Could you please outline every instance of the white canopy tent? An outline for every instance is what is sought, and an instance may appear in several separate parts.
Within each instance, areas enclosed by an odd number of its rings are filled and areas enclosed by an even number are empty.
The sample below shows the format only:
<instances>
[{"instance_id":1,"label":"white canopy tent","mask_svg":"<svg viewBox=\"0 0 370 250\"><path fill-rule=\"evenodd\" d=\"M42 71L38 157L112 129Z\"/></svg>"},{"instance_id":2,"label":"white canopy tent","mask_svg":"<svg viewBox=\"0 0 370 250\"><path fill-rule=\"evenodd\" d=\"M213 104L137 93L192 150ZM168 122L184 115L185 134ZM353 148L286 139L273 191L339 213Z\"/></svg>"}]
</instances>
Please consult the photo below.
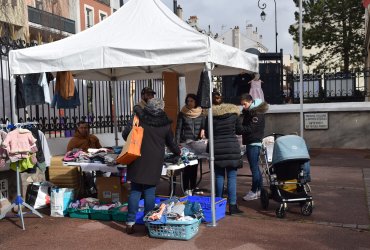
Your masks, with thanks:
<instances>
[{"instance_id":1,"label":"white canopy tent","mask_svg":"<svg viewBox=\"0 0 370 250\"><path fill-rule=\"evenodd\" d=\"M82 32L59 41L35 47L10 51L9 55L10 69L11 74L22 74L46 72L71 71L75 78L90 80L134 80L156 78L161 78L163 72L173 72L183 75L188 72L204 69L208 70L210 79L212 74L217 75L232 75L247 72L258 72L258 57L240 50L217 42L211 38L197 31L181 20L159 0L131 0L105 20ZM209 119L210 167L211 173L211 185L212 225L215 226L214 171L213 130L213 119L210 114Z\"/></svg>"}]
</instances>

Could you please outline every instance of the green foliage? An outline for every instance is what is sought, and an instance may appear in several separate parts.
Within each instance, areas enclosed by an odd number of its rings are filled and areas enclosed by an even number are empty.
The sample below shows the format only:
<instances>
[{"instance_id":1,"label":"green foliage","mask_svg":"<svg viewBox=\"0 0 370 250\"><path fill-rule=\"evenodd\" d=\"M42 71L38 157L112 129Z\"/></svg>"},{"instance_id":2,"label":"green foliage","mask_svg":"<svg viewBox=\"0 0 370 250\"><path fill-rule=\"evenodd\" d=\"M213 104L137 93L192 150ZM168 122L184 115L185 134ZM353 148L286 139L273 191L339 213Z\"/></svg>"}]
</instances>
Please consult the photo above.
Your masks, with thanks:
<instances>
[{"instance_id":1,"label":"green foliage","mask_svg":"<svg viewBox=\"0 0 370 250\"><path fill-rule=\"evenodd\" d=\"M364 57L364 42L365 38L364 31L364 9L362 5L362 0L302 0L303 12L303 48L308 49L314 48L317 49L317 53L306 56L303 58L306 65L310 66L314 63L317 64L316 69L324 70L327 69L339 69L347 71L351 68L363 65ZM293 36L295 41L299 42L299 14L297 11L295 15L297 23L290 26L289 33ZM293 0L298 8L299 6L299 0Z\"/></svg>"}]
</instances>

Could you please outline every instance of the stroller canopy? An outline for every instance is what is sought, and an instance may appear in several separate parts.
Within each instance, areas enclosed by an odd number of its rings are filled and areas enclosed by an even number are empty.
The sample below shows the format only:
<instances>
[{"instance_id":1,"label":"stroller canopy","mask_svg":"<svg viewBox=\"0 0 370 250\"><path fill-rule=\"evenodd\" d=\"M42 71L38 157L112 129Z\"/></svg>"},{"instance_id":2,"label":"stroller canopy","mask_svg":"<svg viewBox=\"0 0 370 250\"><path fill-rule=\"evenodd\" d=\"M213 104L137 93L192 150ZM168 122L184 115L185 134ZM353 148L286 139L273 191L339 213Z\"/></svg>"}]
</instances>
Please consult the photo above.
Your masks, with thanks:
<instances>
[{"instance_id":1,"label":"stroller canopy","mask_svg":"<svg viewBox=\"0 0 370 250\"><path fill-rule=\"evenodd\" d=\"M304 139L296 135L287 135L277 138L274 144L272 161L272 165L273 165L287 161L295 160L299 160L303 162L307 162L310 158L307 147L305 143Z\"/></svg>"}]
</instances>

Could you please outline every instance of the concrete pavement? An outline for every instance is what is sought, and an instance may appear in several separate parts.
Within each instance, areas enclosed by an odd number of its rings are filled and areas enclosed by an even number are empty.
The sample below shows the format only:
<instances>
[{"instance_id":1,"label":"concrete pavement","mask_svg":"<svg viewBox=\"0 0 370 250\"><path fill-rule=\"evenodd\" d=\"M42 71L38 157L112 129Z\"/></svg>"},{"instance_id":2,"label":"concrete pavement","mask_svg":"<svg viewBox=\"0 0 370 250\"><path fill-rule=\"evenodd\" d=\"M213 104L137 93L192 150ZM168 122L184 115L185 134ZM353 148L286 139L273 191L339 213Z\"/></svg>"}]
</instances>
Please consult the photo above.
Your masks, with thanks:
<instances>
[{"instance_id":1,"label":"concrete pavement","mask_svg":"<svg viewBox=\"0 0 370 250\"><path fill-rule=\"evenodd\" d=\"M324 149L311 149L312 162L312 193L315 203L315 207L311 216L307 217L301 215L299 205L290 205L285 219L275 218L276 203L271 200L268 210L262 210L258 200L246 202L240 198L250 189L250 177L238 176L238 188L239 206L244 212L243 216L227 216L218 222L216 228L201 224L199 233L190 241L165 240L149 238L146 234L144 226L137 226L137 233L129 236L123 233L124 224L115 222L106 222L65 218L55 218L48 216L48 210L43 211L46 215L43 219L37 218L29 218L25 219L26 231L22 231L20 227L20 220L16 218L10 218L0 221L0 249L63 249L79 249L83 248L96 249L370 249L370 155L370 150ZM209 174L207 174L201 183L201 187L209 188ZM162 182L158 189L159 193L167 191L167 183ZM249 174L247 164L239 174Z\"/></svg>"}]
</instances>

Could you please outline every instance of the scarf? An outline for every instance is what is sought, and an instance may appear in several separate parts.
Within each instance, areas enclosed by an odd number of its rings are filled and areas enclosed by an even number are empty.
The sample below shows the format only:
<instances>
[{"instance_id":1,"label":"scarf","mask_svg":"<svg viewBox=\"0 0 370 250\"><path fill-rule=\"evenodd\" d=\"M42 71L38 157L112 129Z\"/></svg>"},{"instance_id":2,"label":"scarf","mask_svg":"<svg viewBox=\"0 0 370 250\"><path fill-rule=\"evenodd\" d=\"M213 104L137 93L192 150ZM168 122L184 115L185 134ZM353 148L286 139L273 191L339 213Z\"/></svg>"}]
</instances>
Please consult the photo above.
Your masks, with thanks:
<instances>
[{"instance_id":1,"label":"scarf","mask_svg":"<svg viewBox=\"0 0 370 250\"><path fill-rule=\"evenodd\" d=\"M200 107L195 108L191 109L189 109L186 105L181 109L181 113L183 113L186 117L194 119L195 118L199 117L202 113L202 108Z\"/></svg>"}]
</instances>

